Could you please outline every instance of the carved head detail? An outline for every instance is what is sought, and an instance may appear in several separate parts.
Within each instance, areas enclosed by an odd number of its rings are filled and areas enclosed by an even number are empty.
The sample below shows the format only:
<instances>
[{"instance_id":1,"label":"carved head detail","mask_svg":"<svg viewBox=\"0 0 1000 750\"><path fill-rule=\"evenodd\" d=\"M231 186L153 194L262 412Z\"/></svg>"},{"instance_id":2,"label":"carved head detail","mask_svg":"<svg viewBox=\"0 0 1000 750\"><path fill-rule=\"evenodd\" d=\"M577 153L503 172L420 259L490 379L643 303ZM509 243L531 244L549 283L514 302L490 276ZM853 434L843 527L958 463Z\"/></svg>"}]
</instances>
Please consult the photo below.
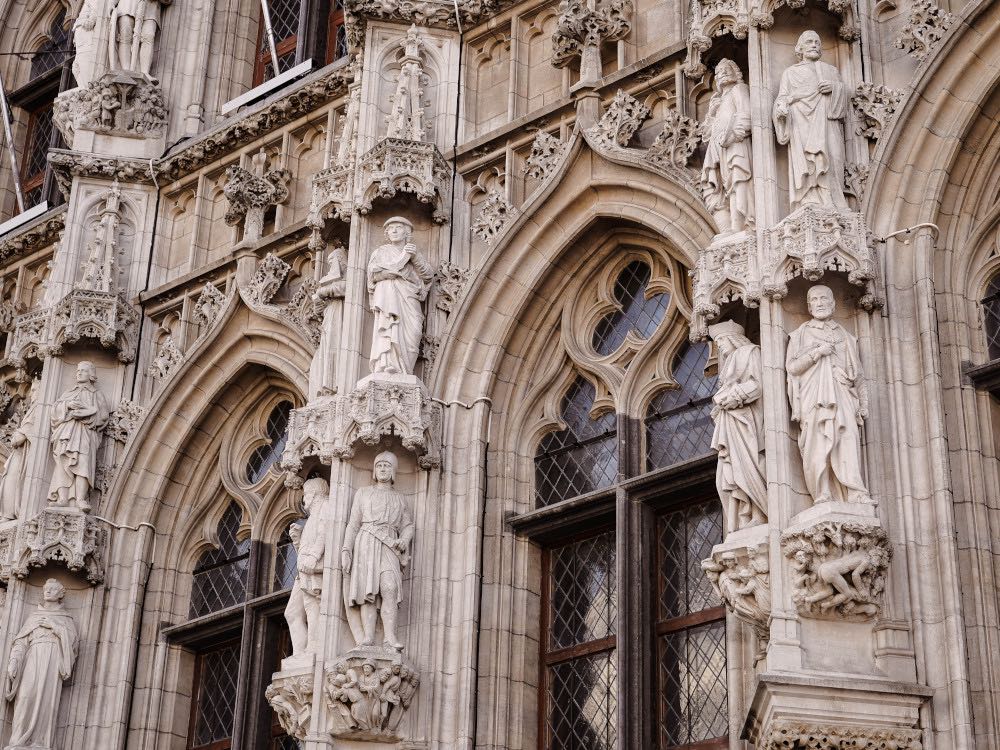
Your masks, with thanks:
<instances>
[{"instance_id":1,"label":"carved head detail","mask_svg":"<svg viewBox=\"0 0 1000 750\"><path fill-rule=\"evenodd\" d=\"M376 456L373 468L373 475L377 482L394 482L396 473L398 466L398 460L395 454L391 451L384 451Z\"/></svg>"},{"instance_id":2,"label":"carved head detail","mask_svg":"<svg viewBox=\"0 0 1000 750\"><path fill-rule=\"evenodd\" d=\"M741 347L752 343L745 334L744 327L733 321L725 321L720 323L711 325L708 329L709 335L719 349L722 354L728 354Z\"/></svg>"},{"instance_id":3,"label":"carved head detail","mask_svg":"<svg viewBox=\"0 0 1000 750\"><path fill-rule=\"evenodd\" d=\"M832 315L836 306L834 296L832 291L828 286L822 285L817 285L810 288L807 294L807 303L810 315L814 318L820 320L828 320Z\"/></svg>"},{"instance_id":4,"label":"carved head detail","mask_svg":"<svg viewBox=\"0 0 1000 750\"><path fill-rule=\"evenodd\" d=\"M327 481L321 477L314 477L305 481L303 488L303 503L307 513L314 504L329 495L329 485Z\"/></svg>"},{"instance_id":5,"label":"carved head detail","mask_svg":"<svg viewBox=\"0 0 1000 750\"><path fill-rule=\"evenodd\" d=\"M65 587L57 579L51 578L45 582L43 589L43 600L49 603L62 602L65 595Z\"/></svg>"},{"instance_id":6,"label":"carved head detail","mask_svg":"<svg viewBox=\"0 0 1000 750\"><path fill-rule=\"evenodd\" d=\"M387 239L392 243L409 242L412 236L413 225L409 220L401 216L395 216L389 218L384 224L384 232Z\"/></svg>"},{"instance_id":7,"label":"carved head detail","mask_svg":"<svg viewBox=\"0 0 1000 750\"><path fill-rule=\"evenodd\" d=\"M716 88L720 90L743 80L743 73L735 62L728 58L724 58L715 66L715 82Z\"/></svg>"},{"instance_id":8,"label":"carved head detail","mask_svg":"<svg viewBox=\"0 0 1000 750\"><path fill-rule=\"evenodd\" d=\"M819 35L814 30L807 30L801 34L796 44L795 51L799 59L812 61L819 60L821 56L821 41Z\"/></svg>"},{"instance_id":9,"label":"carved head detail","mask_svg":"<svg viewBox=\"0 0 1000 750\"><path fill-rule=\"evenodd\" d=\"M94 383L97 379L97 375L96 368L92 362L87 360L83 360L77 365L76 380L77 383Z\"/></svg>"}]
</instances>

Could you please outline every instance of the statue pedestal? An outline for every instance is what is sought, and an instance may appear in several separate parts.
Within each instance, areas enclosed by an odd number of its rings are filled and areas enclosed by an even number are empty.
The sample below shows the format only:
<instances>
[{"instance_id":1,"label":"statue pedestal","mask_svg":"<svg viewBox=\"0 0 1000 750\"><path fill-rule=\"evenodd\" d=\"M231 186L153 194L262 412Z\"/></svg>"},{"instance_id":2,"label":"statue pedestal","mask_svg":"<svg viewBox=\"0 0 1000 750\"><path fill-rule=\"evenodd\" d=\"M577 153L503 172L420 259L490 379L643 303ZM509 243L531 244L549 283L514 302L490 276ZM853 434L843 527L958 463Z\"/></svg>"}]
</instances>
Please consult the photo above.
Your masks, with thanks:
<instances>
[{"instance_id":1,"label":"statue pedestal","mask_svg":"<svg viewBox=\"0 0 1000 750\"><path fill-rule=\"evenodd\" d=\"M771 604L769 560L769 526L765 523L728 533L723 543L714 546L710 558L701 563L715 591L737 617L752 628L756 637L756 647L755 662L764 658L770 638Z\"/></svg>"},{"instance_id":2,"label":"statue pedestal","mask_svg":"<svg viewBox=\"0 0 1000 750\"><path fill-rule=\"evenodd\" d=\"M265 691L265 697L275 712L283 729L291 736L299 740L304 740L311 727L315 656L310 654L290 657L282 660L281 671L273 674L271 683Z\"/></svg>"},{"instance_id":3,"label":"statue pedestal","mask_svg":"<svg viewBox=\"0 0 1000 750\"><path fill-rule=\"evenodd\" d=\"M388 743L394 746L400 739L399 727L419 684L419 676L415 668L404 660L401 653L393 649L379 646L359 646L327 665L324 671L324 693L333 736L341 739Z\"/></svg>"}]
</instances>

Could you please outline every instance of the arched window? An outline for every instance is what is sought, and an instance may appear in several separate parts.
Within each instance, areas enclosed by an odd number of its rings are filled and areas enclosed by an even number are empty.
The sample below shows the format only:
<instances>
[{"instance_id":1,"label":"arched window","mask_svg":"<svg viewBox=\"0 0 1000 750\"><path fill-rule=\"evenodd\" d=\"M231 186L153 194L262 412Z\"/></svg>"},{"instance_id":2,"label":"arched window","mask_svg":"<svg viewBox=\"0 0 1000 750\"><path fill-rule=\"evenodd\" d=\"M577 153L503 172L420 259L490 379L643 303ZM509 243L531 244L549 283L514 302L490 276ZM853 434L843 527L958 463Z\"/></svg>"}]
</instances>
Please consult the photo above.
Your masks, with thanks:
<instances>
[{"instance_id":1,"label":"arched window","mask_svg":"<svg viewBox=\"0 0 1000 750\"><path fill-rule=\"evenodd\" d=\"M256 448L248 460L246 468L246 475L248 483L255 484L262 480L272 466L279 461L283 452L287 438L287 431L289 418L292 407L291 402L283 401L274 407L268 417L266 431L269 442Z\"/></svg>"},{"instance_id":2,"label":"arched window","mask_svg":"<svg viewBox=\"0 0 1000 750\"><path fill-rule=\"evenodd\" d=\"M203 554L195 569L190 610L190 618L200 617L244 602L247 595L247 580L250 543L249 538L239 542L237 535L242 515L239 505L235 501L230 503L218 526L219 547Z\"/></svg>"},{"instance_id":3,"label":"arched window","mask_svg":"<svg viewBox=\"0 0 1000 750\"><path fill-rule=\"evenodd\" d=\"M984 326L988 355L991 360L1000 358L1000 274L996 274L991 280L986 291L986 295L981 301L984 319Z\"/></svg>"},{"instance_id":4,"label":"arched window","mask_svg":"<svg viewBox=\"0 0 1000 750\"><path fill-rule=\"evenodd\" d=\"M646 293L651 274L650 266L640 261L633 261L626 266L616 280L613 294L620 308L605 316L595 328L592 343L598 354L604 356L614 353L624 342L630 331L640 339L648 339L660 324L670 302L670 294L663 292L653 294L647 298Z\"/></svg>"},{"instance_id":5,"label":"arched window","mask_svg":"<svg viewBox=\"0 0 1000 750\"><path fill-rule=\"evenodd\" d=\"M680 388L663 390L650 404L645 420L647 469L666 467L708 454L711 450L713 427L711 416L711 399L716 387L716 377L704 375L708 354L708 344L700 343L687 346L676 360L673 375Z\"/></svg>"}]
</instances>

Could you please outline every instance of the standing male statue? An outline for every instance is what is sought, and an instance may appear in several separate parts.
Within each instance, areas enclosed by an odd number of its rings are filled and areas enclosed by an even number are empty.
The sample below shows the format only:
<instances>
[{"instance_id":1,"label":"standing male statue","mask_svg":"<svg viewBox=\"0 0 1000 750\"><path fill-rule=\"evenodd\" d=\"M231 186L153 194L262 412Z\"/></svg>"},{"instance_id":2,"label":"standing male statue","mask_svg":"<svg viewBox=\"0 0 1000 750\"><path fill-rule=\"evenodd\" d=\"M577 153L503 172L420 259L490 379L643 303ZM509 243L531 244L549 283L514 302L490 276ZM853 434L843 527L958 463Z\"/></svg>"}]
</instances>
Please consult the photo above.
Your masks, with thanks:
<instances>
[{"instance_id":1,"label":"standing male statue","mask_svg":"<svg viewBox=\"0 0 1000 750\"><path fill-rule=\"evenodd\" d=\"M85 360L78 364L76 372L76 385L61 396L54 406L51 421L51 444L55 465L48 492L49 502L65 507L73 504L82 511L89 512L91 508L89 494L95 483L99 447L111 410L106 396L96 387L97 373L93 363Z\"/></svg>"},{"instance_id":2,"label":"standing male statue","mask_svg":"<svg viewBox=\"0 0 1000 750\"><path fill-rule=\"evenodd\" d=\"M30 443L30 435L35 434L39 426L38 380L33 379L28 398L29 404L11 438L12 448L0 477L0 522L19 518L21 500L26 490L27 477L26 466L27 453Z\"/></svg>"},{"instance_id":3,"label":"standing male statue","mask_svg":"<svg viewBox=\"0 0 1000 750\"><path fill-rule=\"evenodd\" d=\"M402 217L396 216L385 221L384 230L388 243L377 247L370 256L367 269L367 284L374 320L370 359L372 373L413 374L419 350L424 320L422 305L429 291L434 274L433 268L411 241L413 223Z\"/></svg>"},{"instance_id":4,"label":"standing male statue","mask_svg":"<svg viewBox=\"0 0 1000 750\"><path fill-rule=\"evenodd\" d=\"M6 750L51 750L54 746L63 682L70 677L77 656L78 632L73 617L64 610L65 588L58 580L49 578L43 588L43 600L36 611L30 615L13 640L6 675L5 698L14 701L11 735Z\"/></svg>"},{"instance_id":5,"label":"standing male statue","mask_svg":"<svg viewBox=\"0 0 1000 750\"><path fill-rule=\"evenodd\" d=\"M708 115L703 125L706 136L706 152L701 176L703 193L708 207L713 213L726 215L725 226L720 221L720 229L723 233L743 231L753 216L753 199L750 137L751 127L749 87L744 83L742 72L733 60L723 59L715 67L715 92L710 99Z\"/></svg>"},{"instance_id":6,"label":"standing male statue","mask_svg":"<svg viewBox=\"0 0 1000 750\"><path fill-rule=\"evenodd\" d=\"M386 451L376 456L373 470L375 485L358 489L351 509L342 550L342 568L347 579L344 589L347 607L359 607L363 636L357 645L370 646L375 644L377 618L381 617L385 645L400 651L404 648L396 633L397 610L402 600L402 572L409 561L409 546L414 533L414 525L411 514L401 493L393 489L398 462L394 453Z\"/></svg>"},{"instance_id":7,"label":"standing male statue","mask_svg":"<svg viewBox=\"0 0 1000 750\"><path fill-rule=\"evenodd\" d=\"M289 530L297 555L297 572L285 611L285 615L291 638L293 655L315 651L315 627L319 617L320 598L322 591L324 559L327 535L331 532L328 510L329 486L325 478L315 477L305 481L303 502L307 517L303 525L293 524Z\"/></svg>"},{"instance_id":8,"label":"standing male statue","mask_svg":"<svg viewBox=\"0 0 1000 750\"><path fill-rule=\"evenodd\" d=\"M799 422L800 431L798 440L806 486L815 503L838 501L870 503L871 499L861 474L861 426L867 414L862 370L856 338L832 319L835 303L832 290L823 284L810 287L807 296L808 309L812 319L803 324L791 334L786 356L786 367L792 420Z\"/></svg>"},{"instance_id":9,"label":"standing male statue","mask_svg":"<svg viewBox=\"0 0 1000 750\"><path fill-rule=\"evenodd\" d=\"M764 439L760 347L752 343L745 335L743 327L732 320L709 326L709 333L719 350L720 362L719 385L713 397L712 415L715 425L711 447L718 452L717 473L717 490L723 504L726 533L767 522L767 490L764 467Z\"/></svg>"},{"instance_id":10,"label":"standing male statue","mask_svg":"<svg viewBox=\"0 0 1000 750\"><path fill-rule=\"evenodd\" d=\"M778 142L788 146L790 204L792 211L808 203L847 209L847 203L843 191L845 168L845 144L843 124L849 100L849 94L836 68L821 61L821 41L816 31L806 31L801 34L795 49L800 61L783 71L778 96L774 103L773 120Z\"/></svg>"},{"instance_id":11,"label":"standing male statue","mask_svg":"<svg viewBox=\"0 0 1000 750\"><path fill-rule=\"evenodd\" d=\"M109 66L111 70L124 70L141 73L150 78L157 34L160 28L162 5L169 5L173 0L115 0L111 12L111 27L112 31L109 47Z\"/></svg>"}]
</instances>

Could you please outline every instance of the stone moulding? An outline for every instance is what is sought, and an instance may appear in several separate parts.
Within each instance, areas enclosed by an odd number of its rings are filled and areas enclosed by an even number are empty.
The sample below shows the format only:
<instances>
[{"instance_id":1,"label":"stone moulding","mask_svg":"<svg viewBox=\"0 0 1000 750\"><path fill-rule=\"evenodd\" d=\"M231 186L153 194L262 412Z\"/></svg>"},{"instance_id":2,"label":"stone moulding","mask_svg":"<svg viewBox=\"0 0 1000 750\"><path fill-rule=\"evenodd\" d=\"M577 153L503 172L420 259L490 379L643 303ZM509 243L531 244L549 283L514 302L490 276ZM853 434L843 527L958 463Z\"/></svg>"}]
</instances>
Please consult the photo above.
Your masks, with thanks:
<instances>
[{"instance_id":1,"label":"stone moulding","mask_svg":"<svg viewBox=\"0 0 1000 750\"><path fill-rule=\"evenodd\" d=\"M764 295L773 299L784 298L788 292L788 282L799 275L810 281L818 281L828 272L845 272L850 283L864 288L865 292L857 305L869 311L881 306L882 300L877 283L877 256L871 236L860 214L856 212L810 204L799 208L776 225L767 235L768 243L761 289Z\"/></svg>"},{"instance_id":2,"label":"stone moulding","mask_svg":"<svg viewBox=\"0 0 1000 750\"><path fill-rule=\"evenodd\" d=\"M313 673L310 668L307 672L293 673L280 672L274 675L272 682L265 691L265 697L275 712L282 727L289 735L299 740L304 740L310 729L312 711Z\"/></svg>"},{"instance_id":3,"label":"stone moulding","mask_svg":"<svg viewBox=\"0 0 1000 750\"><path fill-rule=\"evenodd\" d=\"M757 745L760 750L840 750L847 747L853 750L922 750L922 732L918 729L868 727L864 726L836 726L785 720L772 722Z\"/></svg>"},{"instance_id":4,"label":"stone moulding","mask_svg":"<svg viewBox=\"0 0 1000 750\"><path fill-rule=\"evenodd\" d=\"M19 228L0 240L0 262L6 262L28 254L36 250L57 243L64 229L67 207L63 205L53 214L46 213L35 221Z\"/></svg>"},{"instance_id":5,"label":"stone moulding","mask_svg":"<svg viewBox=\"0 0 1000 750\"><path fill-rule=\"evenodd\" d=\"M388 742L400 740L399 727L419 686L420 678L416 669L402 659L398 652L377 647L361 647L354 649L324 668L324 696L331 720L331 734L336 738Z\"/></svg>"},{"instance_id":6,"label":"stone moulding","mask_svg":"<svg viewBox=\"0 0 1000 750\"><path fill-rule=\"evenodd\" d=\"M384 138L361 158L360 181L360 197L355 209L362 215L370 213L376 200L393 198L397 193L408 193L414 195L418 201L432 205L434 222L440 224L446 223L448 218L447 198L451 179L451 171L435 144L396 138Z\"/></svg>"},{"instance_id":7,"label":"stone moulding","mask_svg":"<svg viewBox=\"0 0 1000 750\"><path fill-rule=\"evenodd\" d=\"M752 230L732 235L716 237L712 244L700 252L695 269L691 272L694 278L693 303L694 314L690 334L692 340L703 340L707 335L708 323L718 318L723 304L740 301L747 307L754 308L758 306L761 296L760 277L758 266L756 235Z\"/></svg>"},{"instance_id":8,"label":"stone moulding","mask_svg":"<svg viewBox=\"0 0 1000 750\"><path fill-rule=\"evenodd\" d=\"M24 579L32 568L44 567L51 563L63 564L71 571L84 571L88 582L97 585L105 579L104 560L107 537L106 531L94 517L77 511L48 507L34 517L17 524L12 523L0 531L0 580L9 582L11 575Z\"/></svg>"}]
</instances>

